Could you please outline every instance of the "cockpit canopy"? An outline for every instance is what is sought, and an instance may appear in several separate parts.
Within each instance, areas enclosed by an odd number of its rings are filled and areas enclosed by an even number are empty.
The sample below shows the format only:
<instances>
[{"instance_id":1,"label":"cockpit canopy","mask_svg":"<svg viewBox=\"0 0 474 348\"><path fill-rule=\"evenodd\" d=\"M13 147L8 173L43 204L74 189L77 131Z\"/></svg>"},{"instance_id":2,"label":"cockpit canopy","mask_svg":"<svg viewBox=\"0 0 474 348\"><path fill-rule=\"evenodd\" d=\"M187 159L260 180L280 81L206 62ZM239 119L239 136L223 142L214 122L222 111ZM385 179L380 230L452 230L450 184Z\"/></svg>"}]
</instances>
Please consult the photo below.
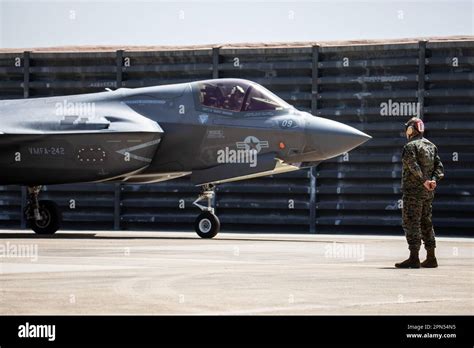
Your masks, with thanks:
<instances>
[{"instance_id":1,"label":"cockpit canopy","mask_svg":"<svg viewBox=\"0 0 474 348\"><path fill-rule=\"evenodd\" d=\"M199 97L199 101L202 106L237 112L247 112L270 111L282 110L290 107L287 103L263 87L255 83L251 83L250 81L234 79L217 79L198 83Z\"/></svg>"}]
</instances>

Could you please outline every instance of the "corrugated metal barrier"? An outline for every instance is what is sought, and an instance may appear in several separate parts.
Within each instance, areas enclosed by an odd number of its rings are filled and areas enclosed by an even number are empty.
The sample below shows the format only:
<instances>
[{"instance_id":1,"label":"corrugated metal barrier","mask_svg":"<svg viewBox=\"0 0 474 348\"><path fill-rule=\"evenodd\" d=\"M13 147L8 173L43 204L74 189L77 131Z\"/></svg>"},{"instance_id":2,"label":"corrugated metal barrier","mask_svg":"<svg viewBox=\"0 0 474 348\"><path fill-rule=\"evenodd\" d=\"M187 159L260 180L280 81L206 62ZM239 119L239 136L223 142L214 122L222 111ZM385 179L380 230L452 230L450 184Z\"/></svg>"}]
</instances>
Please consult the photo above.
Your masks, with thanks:
<instances>
[{"instance_id":1,"label":"corrugated metal barrier","mask_svg":"<svg viewBox=\"0 0 474 348\"><path fill-rule=\"evenodd\" d=\"M100 91L105 88L136 87L166 84L221 77L239 77L253 80L265 86L298 108L351 125L373 136L372 140L347 154L322 163L318 167L293 173L222 185L217 188L216 209L225 230L262 231L312 233L401 233L401 197L400 188L401 166L401 149L405 142L403 130L411 106L417 105L427 127L426 136L438 146L446 171L446 179L440 184L434 206L434 222L437 231L446 234L470 234L474 226L474 85L473 81L474 41L450 40L431 42L422 41L413 43L299 47L219 48L171 51L47 52L0 53L0 99L62 95ZM63 209L65 228L112 229L189 229L200 210L191 205L198 192L185 177L174 181L148 185L88 184L48 186L42 198L55 200ZM26 198L25 189L17 186L0 186L0 227L14 228L25 227L21 212Z\"/></svg>"}]
</instances>

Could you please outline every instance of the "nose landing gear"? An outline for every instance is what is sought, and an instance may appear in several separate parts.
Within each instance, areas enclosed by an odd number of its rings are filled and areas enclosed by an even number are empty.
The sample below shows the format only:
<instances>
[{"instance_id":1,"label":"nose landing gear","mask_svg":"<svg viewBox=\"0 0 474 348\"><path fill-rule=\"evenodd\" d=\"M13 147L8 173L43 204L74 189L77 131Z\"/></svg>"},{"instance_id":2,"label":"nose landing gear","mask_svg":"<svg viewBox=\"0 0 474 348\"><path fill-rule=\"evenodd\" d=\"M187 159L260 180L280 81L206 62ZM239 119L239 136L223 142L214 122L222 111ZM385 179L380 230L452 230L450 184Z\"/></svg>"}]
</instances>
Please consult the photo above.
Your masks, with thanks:
<instances>
[{"instance_id":1,"label":"nose landing gear","mask_svg":"<svg viewBox=\"0 0 474 348\"><path fill-rule=\"evenodd\" d=\"M215 237L219 233L220 229L220 222L218 218L214 213L213 202L215 195L215 186L210 184L202 185L202 191L198 198L193 202L193 205L197 206L202 212L196 219L194 224L196 233L202 238L206 238L207 239ZM197 203L207 198L207 206L202 205Z\"/></svg>"},{"instance_id":2,"label":"nose landing gear","mask_svg":"<svg viewBox=\"0 0 474 348\"><path fill-rule=\"evenodd\" d=\"M50 200L38 200L38 197L41 190L41 186L33 186L28 188L28 195L26 207L24 213L27 221L27 225L37 234L48 235L54 234L59 229L62 216L57 204Z\"/></svg>"}]
</instances>

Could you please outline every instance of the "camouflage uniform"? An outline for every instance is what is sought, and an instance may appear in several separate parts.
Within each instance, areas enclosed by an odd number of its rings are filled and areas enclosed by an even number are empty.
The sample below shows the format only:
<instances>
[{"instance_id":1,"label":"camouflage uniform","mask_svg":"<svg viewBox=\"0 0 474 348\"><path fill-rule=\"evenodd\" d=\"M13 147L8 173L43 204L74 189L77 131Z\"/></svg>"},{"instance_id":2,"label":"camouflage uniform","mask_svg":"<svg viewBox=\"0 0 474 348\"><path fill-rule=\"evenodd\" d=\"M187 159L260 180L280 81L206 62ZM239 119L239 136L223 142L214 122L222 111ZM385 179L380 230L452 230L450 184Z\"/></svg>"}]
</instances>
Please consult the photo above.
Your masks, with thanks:
<instances>
[{"instance_id":1,"label":"camouflage uniform","mask_svg":"<svg viewBox=\"0 0 474 348\"><path fill-rule=\"evenodd\" d=\"M444 177L444 169L439 156L437 148L433 143L419 135L412 138L403 148L402 159L403 168L402 173L402 189L403 197L402 224L410 250L419 251L422 239L426 249L432 248L436 248L435 236L432 223L432 203L434 196L434 191L428 191L422 184L427 180L434 180L438 181Z\"/></svg>"}]
</instances>

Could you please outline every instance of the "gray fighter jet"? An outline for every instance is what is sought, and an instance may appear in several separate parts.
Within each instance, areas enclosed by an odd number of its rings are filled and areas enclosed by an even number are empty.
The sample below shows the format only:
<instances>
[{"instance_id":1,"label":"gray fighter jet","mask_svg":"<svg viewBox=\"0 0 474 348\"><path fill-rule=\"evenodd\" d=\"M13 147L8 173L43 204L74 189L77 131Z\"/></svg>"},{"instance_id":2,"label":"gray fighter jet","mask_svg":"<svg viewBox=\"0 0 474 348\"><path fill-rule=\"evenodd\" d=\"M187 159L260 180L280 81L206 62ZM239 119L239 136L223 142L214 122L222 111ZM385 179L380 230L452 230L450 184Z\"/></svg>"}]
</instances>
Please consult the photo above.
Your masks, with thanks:
<instances>
[{"instance_id":1,"label":"gray fighter jet","mask_svg":"<svg viewBox=\"0 0 474 348\"><path fill-rule=\"evenodd\" d=\"M189 175L191 181L202 188L202 193L194 203L203 212L196 218L195 229L200 237L212 238L219 232L220 224L212 205L215 185L222 183L297 170L315 165L321 161L345 153L370 139L369 135L347 125L299 111L263 87L253 82L240 79L217 79L188 83L132 89L123 88L113 91L70 96L0 101L0 185L17 184L28 186L28 198L25 214L29 225L37 234L53 234L60 228L61 214L55 202L38 199L42 185L87 182L154 183ZM199 204L203 200L208 200L206 205Z\"/></svg>"}]
</instances>

